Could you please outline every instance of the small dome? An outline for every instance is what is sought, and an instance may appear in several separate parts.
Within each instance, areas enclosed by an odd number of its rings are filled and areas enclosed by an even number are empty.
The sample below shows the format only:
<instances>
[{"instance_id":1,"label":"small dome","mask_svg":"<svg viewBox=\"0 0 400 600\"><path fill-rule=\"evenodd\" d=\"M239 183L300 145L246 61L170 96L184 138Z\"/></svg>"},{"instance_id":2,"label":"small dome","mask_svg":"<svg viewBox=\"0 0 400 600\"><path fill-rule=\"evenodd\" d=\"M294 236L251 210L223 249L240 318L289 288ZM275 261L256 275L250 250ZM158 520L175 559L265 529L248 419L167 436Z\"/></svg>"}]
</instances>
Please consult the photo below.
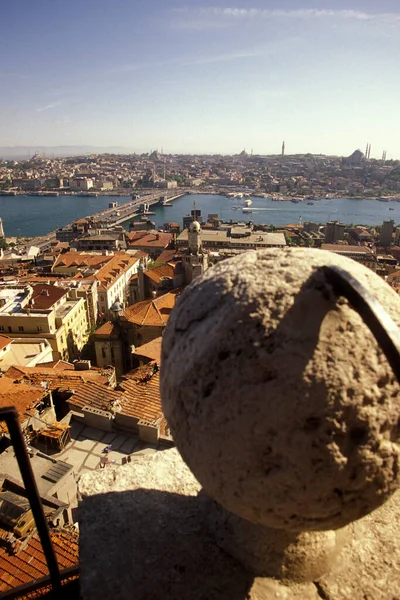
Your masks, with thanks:
<instances>
[{"instance_id":1,"label":"small dome","mask_svg":"<svg viewBox=\"0 0 400 600\"><path fill-rule=\"evenodd\" d=\"M115 312L123 311L123 307L121 303L118 301L117 301L110 307L110 311Z\"/></svg>"},{"instance_id":2,"label":"small dome","mask_svg":"<svg viewBox=\"0 0 400 600\"><path fill-rule=\"evenodd\" d=\"M201 231L201 227L199 222L197 221L193 221L190 225L189 230L192 232L199 232Z\"/></svg>"}]
</instances>

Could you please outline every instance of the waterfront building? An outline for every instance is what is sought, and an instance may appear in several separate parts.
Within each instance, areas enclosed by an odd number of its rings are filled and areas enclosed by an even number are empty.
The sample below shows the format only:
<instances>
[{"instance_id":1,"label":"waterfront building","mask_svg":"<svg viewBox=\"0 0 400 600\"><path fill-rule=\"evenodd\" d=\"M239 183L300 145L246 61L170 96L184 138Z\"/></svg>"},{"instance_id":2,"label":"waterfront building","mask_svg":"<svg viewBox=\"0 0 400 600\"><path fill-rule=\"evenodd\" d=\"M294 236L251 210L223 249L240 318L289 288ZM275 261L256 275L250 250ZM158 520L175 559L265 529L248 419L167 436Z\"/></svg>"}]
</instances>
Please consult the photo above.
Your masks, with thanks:
<instances>
[{"instance_id":1,"label":"waterfront building","mask_svg":"<svg viewBox=\"0 0 400 600\"><path fill-rule=\"evenodd\" d=\"M105 251L103 250L113 251L126 250L125 231L121 226L120 230L104 231L90 230L84 235L80 236L71 243L71 247L75 248L80 251L84 251L88 252L93 251Z\"/></svg>"},{"instance_id":2,"label":"waterfront building","mask_svg":"<svg viewBox=\"0 0 400 600\"><path fill-rule=\"evenodd\" d=\"M92 178L86 177L77 177L70 179L69 184L70 189L77 192L82 191L87 191L93 188L94 184L94 180Z\"/></svg>"},{"instance_id":3,"label":"waterfront building","mask_svg":"<svg viewBox=\"0 0 400 600\"><path fill-rule=\"evenodd\" d=\"M345 227L344 223L337 221L331 221L326 224L325 233L325 244L335 244L339 241L344 239L344 235Z\"/></svg>"},{"instance_id":4,"label":"waterfront building","mask_svg":"<svg viewBox=\"0 0 400 600\"><path fill-rule=\"evenodd\" d=\"M201 233L201 242L203 248L213 249L217 250L222 249L248 250L253 249L277 247L282 247L286 246L286 242L284 234L279 232L254 232L247 229L242 232L242 235L232 236L231 229L225 230L207 230L203 229ZM188 247L188 230L184 229L177 239L176 244L178 248L183 247Z\"/></svg>"},{"instance_id":5,"label":"waterfront building","mask_svg":"<svg viewBox=\"0 0 400 600\"><path fill-rule=\"evenodd\" d=\"M379 245L386 247L390 246L393 240L394 225L394 221L392 220L387 220L389 221L384 221L381 228L379 239Z\"/></svg>"}]
</instances>

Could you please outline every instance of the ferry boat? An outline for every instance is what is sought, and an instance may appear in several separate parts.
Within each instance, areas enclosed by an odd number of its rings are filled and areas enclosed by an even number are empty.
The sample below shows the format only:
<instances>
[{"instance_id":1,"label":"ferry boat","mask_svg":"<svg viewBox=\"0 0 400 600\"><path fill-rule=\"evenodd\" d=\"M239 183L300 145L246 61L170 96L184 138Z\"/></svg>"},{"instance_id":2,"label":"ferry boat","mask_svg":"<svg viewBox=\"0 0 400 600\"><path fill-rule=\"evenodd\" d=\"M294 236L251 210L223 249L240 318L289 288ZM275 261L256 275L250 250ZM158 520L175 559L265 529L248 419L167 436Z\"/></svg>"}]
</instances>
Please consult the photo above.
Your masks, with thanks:
<instances>
[{"instance_id":1,"label":"ferry boat","mask_svg":"<svg viewBox=\"0 0 400 600\"><path fill-rule=\"evenodd\" d=\"M242 212L248 214L252 214L252 210L249 208L244 208L243 207Z\"/></svg>"},{"instance_id":2,"label":"ferry boat","mask_svg":"<svg viewBox=\"0 0 400 600\"><path fill-rule=\"evenodd\" d=\"M244 203L247 206L251 206L252 204L252 200L250 199L246 199L245 198Z\"/></svg>"},{"instance_id":3,"label":"ferry boat","mask_svg":"<svg viewBox=\"0 0 400 600\"><path fill-rule=\"evenodd\" d=\"M290 201L293 203L300 203L301 201L301 200L296 198L292 198Z\"/></svg>"},{"instance_id":4,"label":"ferry boat","mask_svg":"<svg viewBox=\"0 0 400 600\"><path fill-rule=\"evenodd\" d=\"M16 191L11 190L1 190L0 192L0 196L15 196L17 195Z\"/></svg>"},{"instance_id":5,"label":"ferry boat","mask_svg":"<svg viewBox=\"0 0 400 600\"><path fill-rule=\"evenodd\" d=\"M311 201L310 201L305 204L309 205L314 205L315 203Z\"/></svg>"}]
</instances>

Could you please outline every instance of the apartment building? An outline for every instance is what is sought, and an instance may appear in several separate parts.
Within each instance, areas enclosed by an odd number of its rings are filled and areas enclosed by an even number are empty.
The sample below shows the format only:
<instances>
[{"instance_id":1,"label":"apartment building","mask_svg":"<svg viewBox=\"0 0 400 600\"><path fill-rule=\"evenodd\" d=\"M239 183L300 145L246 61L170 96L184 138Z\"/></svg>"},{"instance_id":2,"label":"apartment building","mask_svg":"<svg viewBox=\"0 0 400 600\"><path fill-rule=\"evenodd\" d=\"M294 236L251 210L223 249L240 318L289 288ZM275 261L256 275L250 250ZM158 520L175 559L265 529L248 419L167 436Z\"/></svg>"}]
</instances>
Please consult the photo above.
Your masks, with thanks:
<instances>
[{"instance_id":1,"label":"apartment building","mask_svg":"<svg viewBox=\"0 0 400 600\"><path fill-rule=\"evenodd\" d=\"M124 252L120 252L114 254L111 260L101 267L93 277L98 283L98 306L99 316L104 319L110 319L112 315L110 310L114 302L118 301L124 304L129 304L130 282L131 277L137 273L140 260L138 256L128 254Z\"/></svg>"},{"instance_id":2,"label":"apartment building","mask_svg":"<svg viewBox=\"0 0 400 600\"><path fill-rule=\"evenodd\" d=\"M85 302L84 298L79 298L74 290L70 290L56 286L44 284L30 285L17 284L12 286L5 286L0 288L0 333L5 334L11 338L44 338L50 342L54 360L63 359L71 360L78 357L80 352L87 340L88 334L88 325Z\"/></svg>"}]
</instances>

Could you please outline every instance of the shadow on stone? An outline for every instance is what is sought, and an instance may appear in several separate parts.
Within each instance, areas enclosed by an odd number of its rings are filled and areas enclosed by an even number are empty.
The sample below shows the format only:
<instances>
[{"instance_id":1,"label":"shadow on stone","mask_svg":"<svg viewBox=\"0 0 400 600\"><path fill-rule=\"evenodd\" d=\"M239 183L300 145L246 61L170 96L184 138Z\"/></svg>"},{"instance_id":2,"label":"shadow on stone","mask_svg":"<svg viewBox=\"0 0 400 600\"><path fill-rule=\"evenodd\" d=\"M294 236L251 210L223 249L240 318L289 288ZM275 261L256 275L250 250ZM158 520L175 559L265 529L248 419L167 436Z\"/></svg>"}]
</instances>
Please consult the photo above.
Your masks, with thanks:
<instances>
[{"instance_id":1,"label":"shadow on stone","mask_svg":"<svg viewBox=\"0 0 400 600\"><path fill-rule=\"evenodd\" d=\"M160 598L201 600L245 600L253 583L253 577L216 545L208 533L201 504L196 497L186 497L173 493L141 489L133 491L98 494L83 499L79 508L80 530L80 564L85 576L81 583L82 598L101 598L147 600Z\"/></svg>"}]
</instances>

